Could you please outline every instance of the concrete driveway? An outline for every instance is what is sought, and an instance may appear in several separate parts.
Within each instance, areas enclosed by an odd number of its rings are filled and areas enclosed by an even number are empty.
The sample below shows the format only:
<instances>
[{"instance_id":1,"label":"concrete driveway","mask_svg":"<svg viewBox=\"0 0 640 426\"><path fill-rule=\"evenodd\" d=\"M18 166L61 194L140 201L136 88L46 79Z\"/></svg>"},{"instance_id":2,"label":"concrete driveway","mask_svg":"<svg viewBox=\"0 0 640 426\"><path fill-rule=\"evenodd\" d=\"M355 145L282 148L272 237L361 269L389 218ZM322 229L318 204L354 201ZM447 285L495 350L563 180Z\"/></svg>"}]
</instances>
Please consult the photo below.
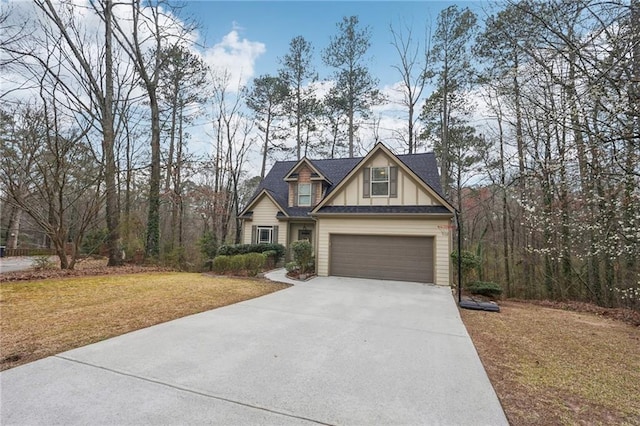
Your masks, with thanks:
<instances>
[{"instance_id":1,"label":"concrete driveway","mask_svg":"<svg viewBox=\"0 0 640 426\"><path fill-rule=\"evenodd\" d=\"M450 289L421 284L342 278L318 278L270 295L144 329L0 373L1 424L223 424L228 425L271 424L283 425L322 424L366 425L385 424L502 425L508 422L459 316Z\"/></svg>"}]
</instances>

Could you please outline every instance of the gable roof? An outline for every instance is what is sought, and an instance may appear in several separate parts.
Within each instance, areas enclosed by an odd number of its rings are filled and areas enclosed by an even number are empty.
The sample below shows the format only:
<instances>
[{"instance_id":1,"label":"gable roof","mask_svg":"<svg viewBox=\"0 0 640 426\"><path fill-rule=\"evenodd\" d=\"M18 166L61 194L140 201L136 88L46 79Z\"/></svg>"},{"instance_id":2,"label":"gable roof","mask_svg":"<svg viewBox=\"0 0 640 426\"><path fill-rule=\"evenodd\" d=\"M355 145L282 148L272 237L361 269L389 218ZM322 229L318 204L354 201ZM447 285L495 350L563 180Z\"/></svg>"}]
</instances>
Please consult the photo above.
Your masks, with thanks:
<instances>
[{"instance_id":1,"label":"gable roof","mask_svg":"<svg viewBox=\"0 0 640 426\"><path fill-rule=\"evenodd\" d=\"M415 158L421 154L410 154L404 155L402 159L389 150L383 143L379 142L372 149L364 158L361 158L357 166L340 182L333 188L327 194L312 211L312 213L317 213L326 209L325 205L330 198L329 193L340 188L345 185L353 176L357 172L356 168L365 163L376 155L381 152L390 157L399 160L399 166L416 179L421 182L428 190L433 191L434 194L449 210L452 214L455 208L442 196L441 191L437 191L432 188L428 181L435 178L435 183L439 189L440 187L435 156L433 156L433 169L427 168L427 162ZM408 165L406 161L413 164L421 174L419 174Z\"/></svg>"},{"instance_id":2,"label":"gable roof","mask_svg":"<svg viewBox=\"0 0 640 426\"><path fill-rule=\"evenodd\" d=\"M316 167L313 161L305 157L304 157L296 163L287 174L283 179L288 181L293 180L297 180L298 177L296 173L294 173L302 164L306 164L310 168L312 172L311 180L324 180L331 184L333 183L324 176L322 172Z\"/></svg>"},{"instance_id":3,"label":"gable roof","mask_svg":"<svg viewBox=\"0 0 640 426\"><path fill-rule=\"evenodd\" d=\"M260 194L266 189L282 211L282 216L297 217L308 217L307 213L313 210L316 206L306 207L288 207L288 182L284 180L300 163L300 161L277 161L259 185L254 195L241 215L246 215ZM394 156L400 161L444 200L436 159L434 153L421 153L419 154L407 154ZM306 160L311 164L331 183L326 192L324 199L332 192L355 167L367 157L355 157L357 158ZM371 152L380 146L385 147L379 143Z\"/></svg>"}]
</instances>

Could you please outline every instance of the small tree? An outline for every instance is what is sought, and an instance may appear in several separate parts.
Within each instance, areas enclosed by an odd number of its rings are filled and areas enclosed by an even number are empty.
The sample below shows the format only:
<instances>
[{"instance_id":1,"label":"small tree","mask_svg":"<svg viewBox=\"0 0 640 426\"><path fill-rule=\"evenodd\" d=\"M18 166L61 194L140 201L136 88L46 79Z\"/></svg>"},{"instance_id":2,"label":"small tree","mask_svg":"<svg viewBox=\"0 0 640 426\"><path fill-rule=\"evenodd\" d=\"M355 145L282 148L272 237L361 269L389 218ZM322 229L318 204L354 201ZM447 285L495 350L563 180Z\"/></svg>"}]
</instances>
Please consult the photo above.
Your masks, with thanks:
<instances>
[{"instance_id":1,"label":"small tree","mask_svg":"<svg viewBox=\"0 0 640 426\"><path fill-rule=\"evenodd\" d=\"M461 261L461 266L462 280L464 287L470 282L475 281L475 272L480 265L481 259L477 255L472 252L463 250L460 257ZM457 267L458 261L458 251L453 251L450 256Z\"/></svg>"},{"instance_id":2,"label":"small tree","mask_svg":"<svg viewBox=\"0 0 640 426\"><path fill-rule=\"evenodd\" d=\"M310 242L306 240L300 240L292 243L291 247L293 254L294 260L299 268L300 274L304 274L313 268L313 250L312 246Z\"/></svg>"}]
</instances>

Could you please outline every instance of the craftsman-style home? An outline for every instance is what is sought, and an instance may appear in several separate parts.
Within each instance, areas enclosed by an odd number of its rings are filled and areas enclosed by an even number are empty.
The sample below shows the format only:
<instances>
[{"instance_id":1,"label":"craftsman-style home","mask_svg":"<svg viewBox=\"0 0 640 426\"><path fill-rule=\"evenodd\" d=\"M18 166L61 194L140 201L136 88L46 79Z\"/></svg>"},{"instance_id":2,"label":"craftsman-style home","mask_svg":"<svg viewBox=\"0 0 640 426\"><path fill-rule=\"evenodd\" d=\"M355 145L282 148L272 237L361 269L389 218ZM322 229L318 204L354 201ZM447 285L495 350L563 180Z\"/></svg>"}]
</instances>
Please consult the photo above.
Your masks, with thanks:
<instances>
[{"instance_id":1,"label":"craftsman-style home","mask_svg":"<svg viewBox=\"0 0 640 426\"><path fill-rule=\"evenodd\" d=\"M449 255L451 251L451 222L455 208L443 197L435 155L431 153L396 155L379 142L365 157L340 159L285 161L277 162L260 184L254 196L241 214L244 243L279 243L288 247L293 241L306 239L312 243L315 253L317 275L327 275L421 282L449 285Z\"/></svg>"}]
</instances>

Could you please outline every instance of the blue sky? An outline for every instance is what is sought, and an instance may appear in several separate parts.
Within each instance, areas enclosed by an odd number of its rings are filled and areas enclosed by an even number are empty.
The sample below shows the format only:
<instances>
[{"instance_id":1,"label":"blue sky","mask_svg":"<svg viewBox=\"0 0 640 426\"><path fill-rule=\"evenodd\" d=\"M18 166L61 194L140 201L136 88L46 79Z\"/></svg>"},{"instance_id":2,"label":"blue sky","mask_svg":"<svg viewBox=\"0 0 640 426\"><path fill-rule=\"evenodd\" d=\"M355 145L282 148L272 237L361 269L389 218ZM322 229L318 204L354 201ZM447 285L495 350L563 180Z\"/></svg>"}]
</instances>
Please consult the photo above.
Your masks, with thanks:
<instances>
[{"instance_id":1,"label":"blue sky","mask_svg":"<svg viewBox=\"0 0 640 426\"><path fill-rule=\"evenodd\" d=\"M369 26L371 31L371 46L368 53L368 65L372 75L379 80L379 88L389 101L372 108L373 116L379 120L378 127L379 136L389 147L401 153L407 148L397 138L406 128L406 109L396 101L403 96L395 85L402 79L392 65L399 63L398 55L391 43L392 38L389 28L391 22L397 30L402 24L412 27L414 38L423 42L425 28L429 25L434 32L439 12L452 4L456 4L461 8L468 7L477 14L479 23L483 20L488 3L484 1L248 1L187 1L179 16L184 18L193 17L200 23L199 41L206 62L213 67L230 71L232 81L228 87L232 92L240 84L249 84L253 78L263 74L276 74L280 66L278 59L288 53L290 40L300 34L314 46L314 57L320 80L331 80L333 71L322 64L321 53L337 30L336 24L345 16L357 15L362 26ZM372 124L368 122L360 125L359 136L363 141L374 141ZM421 102L430 95L432 87L426 86ZM250 167L256 166L258 156L250 155ZM206 138L200 138L201 145L206 142ZM194 149L198 138L194 138ZM322 97L322 90L317 94Z\"/></svg>"},{"instance_id":2,"label":"blue sky","mask_svg":"<svg viewBox=\"0 0 640 426\"><path fill-rule=\"evenodd\" d=\"M336 24L343 16L358 15L361 24L371 26L370 68L373 74L381 80L381 85L390 84L398 80L397 72L390 67L397 62L397 54L390 42L389 24L393 22L395 26L404 21L413 27L415 36L423 34L425 25L431 23L434 29L438 13L449 5L455 3L462 7L468 7L482 15L482 8L487 3L478 1L467 2L416 1L228 1L187 1L183 14L194 16L201 24L201 40L207 48L219 42L234 28L242 40L264 44L264 52L255 58L253 76L277 72L279 58L286 54L290 40L300 34L314 45L316 64L321 78L327 78L329 71L321 65L321 50L328 45L330 36L337 33Z\"/></svg>"}]
</instances>

